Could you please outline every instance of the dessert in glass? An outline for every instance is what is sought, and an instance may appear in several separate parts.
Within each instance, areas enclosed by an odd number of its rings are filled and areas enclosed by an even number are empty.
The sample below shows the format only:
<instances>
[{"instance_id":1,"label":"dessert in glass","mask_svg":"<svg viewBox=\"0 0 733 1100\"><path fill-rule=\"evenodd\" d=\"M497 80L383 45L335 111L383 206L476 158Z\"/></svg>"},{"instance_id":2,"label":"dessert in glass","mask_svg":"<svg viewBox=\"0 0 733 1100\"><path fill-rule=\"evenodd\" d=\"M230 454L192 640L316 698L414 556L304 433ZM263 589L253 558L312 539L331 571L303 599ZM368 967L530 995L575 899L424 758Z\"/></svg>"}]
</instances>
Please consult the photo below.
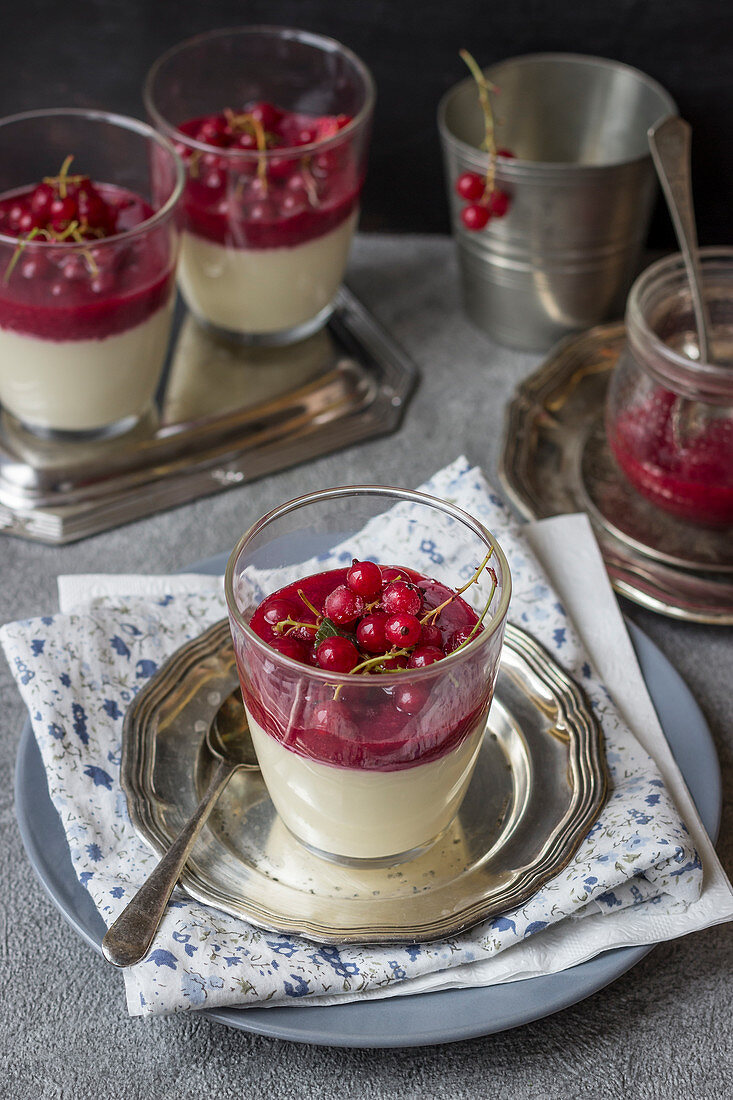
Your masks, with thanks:
<instances>
[{"instance_id":1,"label":"dessert in glass","mask_svg":"<svg viewBox=\"0 0 733 1100\"><path fill-rule=\"evenodd\" d=\"M121 431L137 422L152 402L165 360L174 304L178 232L174 215L183 187L183 168L171 144L146 124L100 111L56 109L19 114L0 121L0 403L26 428L38 434L68 433L85 437Z\"/></svg>"},{"instance_id":2,"label":"dessert in glass","mask_svg":"<svg viewBox=\"0 0 733 1100\"><path fill-rule=\"evenodd\" d=\"M479 754L498 668L511 585L508 564L497 542L480 523L454 505L417 492L386 487L357 486L323 490L291 501L265 516L242 537L228 561L225 586L236 660L247 716L265 784L280 818L295 837L315 852L340 861L398 862L429 846L449 826L459 810Z\"/></svg>"},{"instance_id":3,"label":"dessert in glass","mask_svg":"<svg viewBox=\"0 0 733 1100\"><path fill-rule=\"evenodd\" d=\"M331 39L288 28L254 26L213 32L184 42L160 57L147 76L144 93L147 110L155 126L173 141L187 168L179 281L183 297L198 320L231 339L252 344L287 344L306 337L326 323L342 278L358 214L375 92L369 71L352 52Z\"/></svg>"},{"instance_id":4,"label":"dessert in glass","mask_svg":"<svg viewBox=\"0 0 733 1100\"><path fill-rule=\"evenodd\" d=\"M704 300L709 319L710 362L700 361L692 298L682 257L678 253L652 264L633 284L626 310L627 345L611 377L606 407L606 428L609 445L624 476L639 493L663 511L695 524L720 528L733 523L733 274L733 249L709 248L700 250Z\"/></svg>"}]
</instances>

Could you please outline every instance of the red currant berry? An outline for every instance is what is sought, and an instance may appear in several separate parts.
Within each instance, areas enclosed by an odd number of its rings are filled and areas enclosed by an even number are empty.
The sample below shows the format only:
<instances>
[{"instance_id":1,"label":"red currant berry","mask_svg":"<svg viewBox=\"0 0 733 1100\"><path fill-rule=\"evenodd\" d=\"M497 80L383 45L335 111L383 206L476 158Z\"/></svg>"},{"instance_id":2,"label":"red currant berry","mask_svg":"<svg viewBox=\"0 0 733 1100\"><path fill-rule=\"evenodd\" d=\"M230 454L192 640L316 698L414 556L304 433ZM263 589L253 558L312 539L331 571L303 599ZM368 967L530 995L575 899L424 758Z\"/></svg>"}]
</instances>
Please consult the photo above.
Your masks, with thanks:
<instances>
[{"instance_id":1,"label":"red currant berry","mask_svg":"<svg viewBox=\"0 0 733 1100\"><path fill-rule=\"evenodd\" d=\"M420 642L420 646L434 646L442 649L442 634L439 627L433 624L424 624L421 629Z\"/></svg>"},{"instance_id":2,"label":"red currant berry","mask_svg":"<svg viewBox=\"0 0 733 1100\"><path fill-rule=\"evenodd\" d=\"M455 183L455 189L458 195L465 200L471 202L479 200L484 193L485 181L482 177L475 173L470 172L466 172L459 175Z\"/></svg>"},{"instance_id":3,"label":"red currant berry","mask_svg":"<svg viewBox=\"0 0 733 1100\"><path fill-rule=\"evenodd\" d=\"M255 150L257 147L257 141L255 135L249 132L243 132L238 134L234 140L234 144L237 148L245 150Z\"/></svg>"},{"instance_id":4,"label":"red currant berry","mask_svg":"<svg viewBox=\"0 0 733 1100\"><path fill-rule=\"evenodd\" d=\"M273 131L277 129L282 117L282 113L278 108L271 104L266 102L261 102L253 105L249 110L249 114L260 123L266 131Z\"/></svg>"},{"instance_id":5,"label":"red currant berry","mask_svg":"<svg viewBox=\"0 0 733 1100\"><path fill-rule=\"evenodd\" d=\"M476 637L478 633L484 632L481 626L473 633L474 628L469 626L460 629L454 632L450 638L446 646L446 653L452 653L471 636Z\"/></svg>"},{"instance_id":6,"label":"red currant berry","mask_svg":"<svg viewBox=\"0 0 733 1100\"><path fill-rule=\"evenodd\" d=\"M385 658L385 659L382 663L385 671L395 671L395 670L407 668L408 662L407 656L403 655L398 655Z\"/></svg>"},{"instance_id":7,"label":"red currant berry","mask_svg":"<svg viewBox=\"0 0 733 1100\"><path fill-rule=\"evenodd\" d=\"M388 617L384 625L385 636L389 644L402 648L406 648L416 644L420 637L421 627L419 621L414 615L403 612L399 612Z\"/></svg>"},{"instance_id":8,"label":"red currant berry","mask_svg":"<svg viewBox=\"0 0 733 1100\"><path fill-rule=\"evenodd\" d=\"M353 564L347 573L346 580L348 587L354 592L366 600L373 600L380 594L382 586L382 572L378 565L370 561L361 562L353 558Z\"/></svg>"},{"instance_id":9,"label":"red currant berry","mask_svg":"<svg viewBox=\"0 0 733 1100\"><path fill-rule=\"evenodd\" d=\"M77 205L75 199L68 195L64 198L58 197L52 201L50 208L50 216L54 222L68 222L77 217Z\"/></svg>"},{"instance_id":10,"label":"red currant berry","mask_svg":"<svg viewBox=\"0 0 733 1100\"><path fill-rule=\"evenodd\" d=\"M354 644L348 638L339 635L326 638L317 647L316 654L318 663L321 668L331 672L342 673L349 673L360 661L360 655Z\"/></svg>"},{"instance_id":11,"label":"red currant berry","mask_svg":"<svg viewBox=\"0 0 733 1100\"><path fill-rule=\"evenodd\" d=\"M385 635L385 624L388 616L384 613L377 611L362 618L357 627L356 636L358 642L362 649L369 653L374 654L384 653L388 646Z\"/></svg>"},{"instance_id":12,"label":"red currant berry","mask_svg":"<svg viewBox=\"0 0 733 1100\"><path fill-rule=\"evenodd\" d=\"M289 636L278 638L273 638L269 643L276 651L284 656L302 663L308 663L308 649L303 643Z\"/></svg>"},{"instance_id":13,"label":"red currant berry","mask_svg":"<svg viewBox=\"0 0 733 1100\"><path fill-rule=\"evenodd\" d=\"M404 571L394 567L382 567L382 578L384 586L396 580L404 575Z\"/></svg>"},{"instance_id":14,"label":"red currant berry","mask_svg":"<svg viewBox=\"0 0 733 1100\"><path fill-rule=\"evenodd\" d=\"M387 585L384 589L382 595L382 605L385 611L391 614L402 612L413 616L418 614L422 605L422 593L411 581L397 580Z\"/></svg>"},{"instance_id":15,"label":"red currant berry","mask_svg":"<svg viewBox=\"0 0 733 1100\"><path fill-rule=\"evenodd\" d=\"M516 159L516 154L507 148L500 148L496 150L496 155L508 159Z\"/></svg>"},{"instance_id":16,"label":"red currant berry","mask_svg":"<svg viewBox=\"0 0 733 1100\"><path fill-rule=\"evenodd\" d=\"M491 216L497 217L501 217L505 216L509 209L510 205L510 198L504 191L496 190L491 195L489 201L489 209Z\"/></svg>"},{"instance_id":17,"label":"red currant berry","mask_svg":"<svg viewBox=\"0 0 733 1100\"><path fill-rule=\"evenodd\" d=\"M421 668L426 667L437 661L442 659L445 655L444 651L440 648L435 646L425 646L421 645L416 648L410 656L408 663L408 667L413 668Z\"/></svg>"},{"instance_id":18,"label":"red currant berry","mask_svg":"<svg viewBox=\"0 0 733 1100\"><path fill-rule=\"evenodd\" d=\"M341 700L330 699L318 704L314 710L313 721L315 728L323 730L339 737L352 739L357 737L357 729L352 716L351 711L347 704Z\"/></svg>"},{"instance_id":19,"label":"red currant berry","mask_svg":"<svg viewBox=\"0 0 733 1100\"><path fill-rule=\"evenodd\" d=\"M212 145L218 147L223 147L227 144L226 125L225 121L217 116L215 116L202 123L196 135L197 140L205 144Z\"/></svg>"},{"instance_id":20,"label":"red currant berry","mask_svg":"<svg viewBox=\"0 0 733 1100\"><path fill-rule=\"evenodd\" d=\"M109 270L102 270L92 280L90 284L92 292L96 295L106 295L112 292L116 285L116 281L114 273Z\"/></svg>"},{"instance_id":21,"label":"red currant berry","mask_svg":"<svg viewBox=\"0 0 733 1100\"><path fill-rule=\"evenodd\" d=\"M26 210L20 217L17 228L21 233L29 233L35 228L39 228L41 223L38 217L30 210Z\"/></svg>"},{"instance_id":22,"label":"red currant berry","mask_svg":"<svg viewBox=\"0 0 733 1100\"><path fill-rule=\"evenodd\" d=\"M54 188L49 184L41 183L35 188L31 197L31 209L33 213L45 220L49 217L51 205L55 196Z\"/></svg>"},{"instance_id":23,"label":"red currant berry","mask_svg":"<svg viewBox=\"0 0 733 1100\"><path fill-rule=\"evenodd\" d=\"M298 618L295 613L296 609L290 601L279 597L276 597L266 601L263 610L263 618L269 625L274 626L278 623L290 618Z\"/></svg>"},{"instance_id":24,"label":"red currant berry","mask_svg":"<svg viewBox=\"0 0 733 1100\"><path fill-rule=\"evenodd\" d=\"M394 701L398 710L411 715L417 713L424 705L428 696L428 690L423 684L405 684L397 688L394 695Z\"/></svg>"},{"instance_id":25,"label":"red currant berry","mask_svg":"<svg viewBox=\"0 0 733 1100\"><path fill-rule=\"evenodd\" d=\"M339 585L326 598L324 602L324 612L326 616L339 625L351 623L364 612L364 600L346 585Z\"/></svg>"},{"instance_id":26,"label":"red currant berry","mask_svg":"<svg viewBox=\"0 0 733 1100\"><path fill-rule=\"evenodd\" d=\"M460 215L463 224L469 231L478 231L484 228L488 223L490 219L490 215L488 209L484 206L476 204L472 204L463 208Z\"/></svg>"}]
</instances>

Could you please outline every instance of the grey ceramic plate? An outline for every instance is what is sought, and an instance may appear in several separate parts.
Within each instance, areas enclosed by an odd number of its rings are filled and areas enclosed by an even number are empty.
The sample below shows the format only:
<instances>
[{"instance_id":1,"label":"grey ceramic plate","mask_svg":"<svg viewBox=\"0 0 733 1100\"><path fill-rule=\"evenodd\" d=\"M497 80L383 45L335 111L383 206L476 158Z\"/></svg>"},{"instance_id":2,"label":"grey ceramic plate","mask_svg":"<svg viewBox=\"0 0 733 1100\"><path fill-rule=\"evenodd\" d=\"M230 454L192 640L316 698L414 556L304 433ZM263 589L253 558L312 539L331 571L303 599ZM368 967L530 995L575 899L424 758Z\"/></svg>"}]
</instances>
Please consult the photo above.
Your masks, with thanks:
<instances>
[{"instance_id":1,"label":"grey ceramic plate","mask_svg":"<svg viewBox=\"0 0 733 1100\"><path fill-rule=\"evenodd\" d=\"M191 896L259 926L327 943L416 942L451 936L524 902L569 861L600 812L605 799L607 783L601 730L581 690L528 634L510 625L506 630L496 691L475 772L457 818L427 851L394 867L348 868L313 855L292 838L275 811L259 773L237 772L227 785L181 876L181 883ZM121 777L130 816L138 834L162 855L191 816L211 778L212 759L204 746L204 735L217 710L237 683L229 624L225 619L179 649L135 698L125 717Z\"/></svg>"},{"instance_id":2,"label":"grey ceramic plate","mask_svg":"<svg viewBox=\"0 0 733 1100\"><path fill-rule=\"evenodd\" d=\"M642 959L652 948L645 946L614 950L564 972L523 981L484 988L431 993L335 1006L229 1009L207 1012L208 1017L231 1027L258 1034L316 1045L371 1048L410 1047L469 1039L527 1024L571 1005L606 987ZM18 751L15 785L15 805L21 836L32 866L48 894L70 925L101 956L101 941L106 929L88 894L75 876L62 826L48 794L44 769L30 725L26 722ZM721 776L713 741L701 711L679 674L646 635L630 623L629 628L642 671L668 741L709 834L714 841L718 836L722 799ZM226 555L195 566L200 571L222 573Z\"/></svg>"}]
</instances>

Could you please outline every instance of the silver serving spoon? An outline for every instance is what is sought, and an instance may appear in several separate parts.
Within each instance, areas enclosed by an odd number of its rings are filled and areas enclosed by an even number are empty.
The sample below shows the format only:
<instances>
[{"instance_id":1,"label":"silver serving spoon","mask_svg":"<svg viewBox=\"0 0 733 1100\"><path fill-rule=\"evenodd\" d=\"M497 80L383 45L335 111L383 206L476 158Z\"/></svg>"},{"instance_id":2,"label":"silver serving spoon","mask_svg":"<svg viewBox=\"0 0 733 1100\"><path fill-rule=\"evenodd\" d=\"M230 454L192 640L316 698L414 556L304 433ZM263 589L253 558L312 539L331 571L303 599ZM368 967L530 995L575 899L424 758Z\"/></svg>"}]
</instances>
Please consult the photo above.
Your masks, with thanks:
<instances>
[{"instance_id":1,"label":"silver serving spoon","mask_svg":"<svg viewBox=\"0 0 733 1100\"><path fill-rule=\"evenodd\" d=\"M647 136L653 160L667 203L688 276L697 331L700 363L710 362L709 319L703 293L692 194L690 162L691 142L691 125L678 116L670 116L648 130Z\"/></svg>"},{"instance_id":2,"label":"silver serving spoon","mask_svg":"<svg viewBox=\"0 0 733 1100\"><path fill-rule=\"evenodd\" d=\"M208 787L192 816L148 878L107 932L102 941L102 951L106 959L115 966L126 967L139 962L148 952L158 928L170 896L182 872L197 836L221 793L236 770L243 768L251 771L259 769L250 734L239 687L222 703L206 735L207 745L211 753L219 762Z\"/></svg>"}]
</instances>

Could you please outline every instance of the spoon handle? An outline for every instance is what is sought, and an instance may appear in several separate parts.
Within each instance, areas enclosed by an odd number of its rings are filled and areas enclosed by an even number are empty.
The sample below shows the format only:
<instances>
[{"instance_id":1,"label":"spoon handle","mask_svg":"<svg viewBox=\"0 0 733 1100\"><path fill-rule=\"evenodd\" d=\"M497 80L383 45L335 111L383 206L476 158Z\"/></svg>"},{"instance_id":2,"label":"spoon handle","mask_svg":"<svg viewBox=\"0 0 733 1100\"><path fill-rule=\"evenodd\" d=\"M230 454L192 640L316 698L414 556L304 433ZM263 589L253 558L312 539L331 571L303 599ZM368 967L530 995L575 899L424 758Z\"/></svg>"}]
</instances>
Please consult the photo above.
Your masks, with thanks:
<instances>
[{"instance_id":1,"label":"spoon handle","mask_svg":"<svg viewBox=\"0 0 733 1100\"><path fill-rule=\"evenodd\" d=\"M698 256L698 246L692 195L690 160L691 148L691 125L678 116L670 116L648 130L647 136L653 160L664 193L688 274L697 329L700 362L709 362L708 318L702 291L702 279Z\"/></svg>"},{"instance_id":2,"label":"spoon handle","mask_svg":"<svg viewBox=\"0 0 733 1100\"><path fill-rule=\"evenodd\" d=\"M218 766L204 795L190 819L145 882L107 932L102 941L102 951L105 958L116 967L127 967L139 962L148 952L165 910L169 898L181 874L194 843L214 804L237 766L221 761Z\"/></svg>"}]
</instances>

